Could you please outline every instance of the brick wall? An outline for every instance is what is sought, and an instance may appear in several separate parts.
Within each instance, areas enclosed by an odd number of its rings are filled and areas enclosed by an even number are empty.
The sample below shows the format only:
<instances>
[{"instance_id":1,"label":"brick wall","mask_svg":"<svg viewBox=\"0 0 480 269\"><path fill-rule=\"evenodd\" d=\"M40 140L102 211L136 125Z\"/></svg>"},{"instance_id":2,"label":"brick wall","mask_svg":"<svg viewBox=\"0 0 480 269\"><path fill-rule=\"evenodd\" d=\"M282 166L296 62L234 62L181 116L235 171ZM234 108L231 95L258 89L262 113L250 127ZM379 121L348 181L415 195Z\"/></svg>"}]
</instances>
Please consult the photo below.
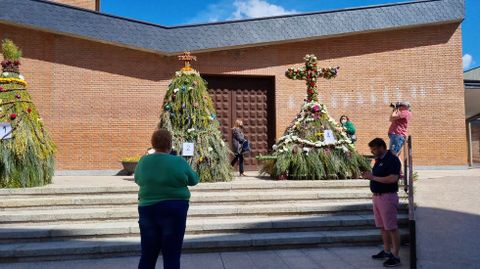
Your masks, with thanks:
<instances>
[{"instance_id":1,"label":"brick wall","mask_svg":"<svg viewBox=\"0 0 480 269\"><path fill-rule=\"evenodd\" d=\"M480 122L476 121L471 124L472 143L471 148L472 146L472 159L474 163L479 164L480 164Z\"/></svg>"},{"instance_id":2,"label":"brick wall","mask_svg":"<svg viewBox=\"0 0 480 269\"><path fill-rule=\"evenodd\" d=\"M92 10L96 10L97 6L97 1L95 0L48 0L50 1L73 6L83 8Z\"/></svg>"},{"instance_id":3,"label":"brick wall","mask_svg":"<svg viewBox=\"0 0 480 269\"><path fill-rule=\"evenodd\" d=\"M194 65L201 73L210 74L272 75L276 77L276 134L280 137L290 121L298 112L306 91L304 83L284 78L284 71L291 66L302 66L305 53L316 53L322 66L337 65L341 67L339 76L333 80L320 82L321 99L327 105L331 115L338 119L341 114L348 114L358 128L358 149L363 153L367 152L366 144L372 138L378 136L386 138L390 109L387 104L400 100L409 100L413 105L414 117L409 130L414 137L414 160L417 165L466 165L467 153L464 113L464 98L461 55L461 30L457 24L442 25L358 35L295 43L197 54L199 61ZM173 73L182 65L174 58L63 36L8 26L0 24L0 38L9 37L19 44L24 52L22 70L29 83L30 92L58 146L57 169L119 169L121 157L134 154L141 154L149 145L149 136L157 124L166 87Z\"/></svg>"}]
</instances>

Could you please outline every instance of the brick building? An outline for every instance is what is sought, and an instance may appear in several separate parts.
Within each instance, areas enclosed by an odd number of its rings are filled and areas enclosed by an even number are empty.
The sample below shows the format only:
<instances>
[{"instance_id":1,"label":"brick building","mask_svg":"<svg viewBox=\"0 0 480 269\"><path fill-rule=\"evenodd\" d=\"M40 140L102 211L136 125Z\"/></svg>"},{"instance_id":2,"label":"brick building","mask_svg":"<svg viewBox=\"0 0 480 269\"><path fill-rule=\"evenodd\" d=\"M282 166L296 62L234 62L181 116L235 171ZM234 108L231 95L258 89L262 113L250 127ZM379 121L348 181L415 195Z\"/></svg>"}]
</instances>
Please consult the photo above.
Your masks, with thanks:
<instances>
[{"instance_id":1,"label":"brick building","mask_svg":"<svg viewBox=\"0 0 480 269\"><path fill-rule=\"evenodd\" d=\"M321 66L341 66L337 79L319 82L320 97L335 118L347 113L358 128L358 150L367 154L366 144L373 137L387 137L389 102L407 100L412 103L414 116L410 129L414 142L414 160L417 166L465 166L467 162L464 93L462 70L461 22L464 15L464 0L431 0L239 21L174 27L165 27L104 14L94 11L101 4L94 0L57 0L53 2L34 0L0 0L0 16L0 38L10 38L24 50L22 70L29 84L29 91L58 147L57 170L119 170L121 157L143 153L149 145L149 138L158 121L165 91L173 74L181 65L174 56L186 50L192 51L200 60L193 65L208 81L225 133L236 118L243 118L247 126L247 132L257 153L266 151L283 132L300 108L306 93L304 82L288 80L283 74L289 66L302 66L304 54L316 54ZM254 160L250 157L247 164L254 165Z\"/></svg>"},{"instance_id":2,"label":"brick building","mask_svg":"<svg viewBox=\"0 0 480 269\"><path fill-rule=\"evenodd\" d=\"M475 68L471 69L464 72L465 98L465 104L466 112L465 114L467 126L467 134L469 145L469 166L480 166L480 67Z\"/></svg>"}]
</instances>

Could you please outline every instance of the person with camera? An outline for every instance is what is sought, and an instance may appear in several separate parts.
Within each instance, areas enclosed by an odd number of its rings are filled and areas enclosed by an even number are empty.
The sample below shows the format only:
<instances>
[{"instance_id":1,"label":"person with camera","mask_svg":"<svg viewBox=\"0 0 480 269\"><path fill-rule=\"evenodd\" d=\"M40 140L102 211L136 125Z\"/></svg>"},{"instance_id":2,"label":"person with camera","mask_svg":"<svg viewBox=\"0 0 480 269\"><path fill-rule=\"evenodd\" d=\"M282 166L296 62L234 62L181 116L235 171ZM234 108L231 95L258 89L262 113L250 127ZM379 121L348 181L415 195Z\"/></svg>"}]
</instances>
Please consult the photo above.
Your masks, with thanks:
<instances>
[{"instance_id":1,"label":"person with camera","mask_svg":"<svg viewBox=\"0 0 480 269\"><path fill-rule=\"evenodd\" d=\"M168 130L160 129L154 132L151 139L153 151L139 160L134 174L135 182L139 185L138 202L139 223L141 243L141 256L138 267L140 269L154 269L160 252L162 253L164 269L179 269L182 248L186 225L187 214L189 206L190 192L187 186L193 186L199 183L199 177L184 158L172 155L172 135Z\"/></svg>"},{"instance_id":2,"label":"person with camera","mask_svg":"<svg viewBox=\"0 0 480 269\"><path fill-rule=\"evenodd\" d=\"M385 260L383 264L386 267L392 267L400 265L399 251L400 247L400 237L398 229L397 208L399 203L398 190L398 185L401 169L401 162L397 155L387 148L385 141L380 138L375 138L368 144L372 154L375 158L375 162L371 172L364 172L362 176L366 179L370 180L370 189L373 194L372 199L376 227L380 227L384 249L371 257L374 259L379 260Z\"/></svg>"},{"instance_id":3,"label":"person with camera","mask_svg":"<svg viewBox=\"0 0 480 269\"><path fill-rule=\"evenodd\" d=\"M390 119L391 124L388 132L389 140L390 138L389 149L390 151L398 156L399 155L408 135L408 124L411 120L412 114L410 110L410 104L407 102L398 102L390 105L393 109Z\"/></svg>"}]
</instances>

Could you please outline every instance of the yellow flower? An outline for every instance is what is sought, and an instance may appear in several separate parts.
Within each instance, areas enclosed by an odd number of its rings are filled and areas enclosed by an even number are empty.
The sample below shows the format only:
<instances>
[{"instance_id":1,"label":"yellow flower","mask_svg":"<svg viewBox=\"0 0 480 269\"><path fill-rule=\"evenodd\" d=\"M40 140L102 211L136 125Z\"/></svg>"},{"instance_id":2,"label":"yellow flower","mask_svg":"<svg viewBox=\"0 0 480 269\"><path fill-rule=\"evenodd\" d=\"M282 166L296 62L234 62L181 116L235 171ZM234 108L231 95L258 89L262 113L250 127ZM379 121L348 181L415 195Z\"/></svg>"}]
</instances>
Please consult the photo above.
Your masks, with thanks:
<instances>
[{"instance_id":1,"label":"yellow flower","mask_svg":"<svg viewBox=\"0 0 480 269\"><path fill-rule=\"evenodd\" d=\"M26 81L21 79L15 78L0 78L0 83L10 83L14 82L18 84L24 85L25 86L27 85Z\"/></svg>"},{"instance_id":2,"label":"yellow flower","mask_svg":"<svg viewBox=\"0 0 480 269\"><path fill-rule=\"evenodd\" d=\"M142 156L138 155L139 156L132 156L126 157L122 159L122 162L138 162Z\"/></svg>"}]
</instances>

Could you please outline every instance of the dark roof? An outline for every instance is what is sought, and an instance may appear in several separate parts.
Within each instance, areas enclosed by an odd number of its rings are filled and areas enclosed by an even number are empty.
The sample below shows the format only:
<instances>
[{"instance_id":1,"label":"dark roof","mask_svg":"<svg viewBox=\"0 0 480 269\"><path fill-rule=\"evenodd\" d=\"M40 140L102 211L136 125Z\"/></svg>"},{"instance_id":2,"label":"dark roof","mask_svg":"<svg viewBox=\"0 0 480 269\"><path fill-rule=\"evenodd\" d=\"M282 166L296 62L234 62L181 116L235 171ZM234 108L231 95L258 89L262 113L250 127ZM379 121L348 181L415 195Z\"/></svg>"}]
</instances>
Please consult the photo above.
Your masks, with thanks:
<instances>
[{"instance_id":1,"label":"dark roof","mask_svg":"<svg viewBox=\"0 0 480 269\"><path fill-rule=\"evenodd\" d=\"M38 0L0 0L0 22L26 27L139 49L165 54L173 54L185 51L204 51L294 41L349 34L454 22L461 22L464 17L464 0L427 0L348 9L235 21L216 23L167 27L133 20L50 2Z\"/></svg>"},{"instance_id":2,"label":"dark roof","mask_svg":"<svg viewBox=\"0 0 480 269\"><path fill-rule=\"evenodd\" d=\"M464 83L465 89L480 89L480 81L478 80L464 80Z\"/></svg>"}]
</instances>

